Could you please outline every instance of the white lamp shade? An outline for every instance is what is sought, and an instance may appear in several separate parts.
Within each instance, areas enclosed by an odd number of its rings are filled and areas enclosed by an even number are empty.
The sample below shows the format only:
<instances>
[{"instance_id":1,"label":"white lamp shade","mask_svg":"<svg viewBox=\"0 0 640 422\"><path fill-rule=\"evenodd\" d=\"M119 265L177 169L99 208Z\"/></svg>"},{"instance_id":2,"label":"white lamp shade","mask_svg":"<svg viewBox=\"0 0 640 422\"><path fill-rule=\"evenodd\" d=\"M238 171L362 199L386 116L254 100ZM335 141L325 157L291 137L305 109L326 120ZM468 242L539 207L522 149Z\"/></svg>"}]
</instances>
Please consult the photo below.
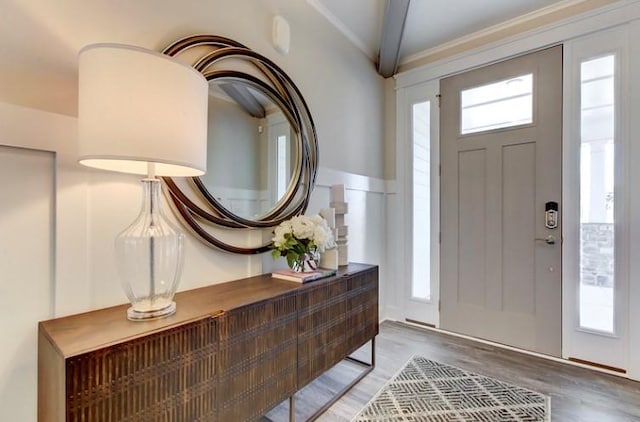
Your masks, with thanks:
<instances>
[{"instance_id":1,"label":"white lamp shade","mask_svg":"<svg viewBox=\"0 0 640 422\"><path fill-rule=\"evenodd\" d=\"M81 49L79 57L79 162L84 165L101 169L138 174L147 174L148 163L155 163L155 174L162 176L198 176L204 174L206 169L208 83L205 78L193 68L166 55L142 48L115 44L94 44Z\"/></svg>"}]
</instances>

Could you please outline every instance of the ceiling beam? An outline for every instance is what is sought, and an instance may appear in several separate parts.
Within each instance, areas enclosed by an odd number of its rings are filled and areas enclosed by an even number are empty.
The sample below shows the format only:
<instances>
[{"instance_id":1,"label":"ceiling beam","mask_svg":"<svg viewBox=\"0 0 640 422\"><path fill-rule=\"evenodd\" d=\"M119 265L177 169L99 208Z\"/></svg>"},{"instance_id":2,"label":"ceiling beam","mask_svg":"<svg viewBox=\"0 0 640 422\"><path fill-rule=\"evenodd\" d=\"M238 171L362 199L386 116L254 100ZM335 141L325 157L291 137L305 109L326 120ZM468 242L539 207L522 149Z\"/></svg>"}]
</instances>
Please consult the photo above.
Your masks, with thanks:
<instances>
[{"instance_id":1,"label":"ceiling beam","mask_svg":"<svg viewBox=\"0 0 640 422\"><path fill-rule=\"evenodd\" d=\"M410 1L411 0L387 0L385 9L378 61L378 73L386 78L393 76L397 70L400 48Z\"/></svg>"},{"instance_id":2,"label":"ceiling beam","mask_svg":"<svg viewBox=\"0 0 640 422\"><path fill-rule=\"evenodd\" d=\"M248 88L239 84L225 83L220 85L220 88L249 114L253 117L258 118L263 118L267 115L265 109L255 96L250 92Z\"/></svg>"}]
</instances>

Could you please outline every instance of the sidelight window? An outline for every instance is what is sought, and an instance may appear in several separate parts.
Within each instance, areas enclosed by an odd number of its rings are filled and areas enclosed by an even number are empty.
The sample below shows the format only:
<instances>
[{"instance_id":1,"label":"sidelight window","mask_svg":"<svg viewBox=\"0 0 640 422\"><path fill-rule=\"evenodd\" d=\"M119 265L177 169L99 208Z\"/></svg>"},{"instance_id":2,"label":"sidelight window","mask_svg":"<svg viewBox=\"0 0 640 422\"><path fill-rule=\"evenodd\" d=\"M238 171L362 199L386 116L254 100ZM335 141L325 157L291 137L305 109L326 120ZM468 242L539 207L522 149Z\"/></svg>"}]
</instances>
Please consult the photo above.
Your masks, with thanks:
<instances>
[{"instance_id":1,"label":"sidelight window","mask_svg":"<svg viewBox=\"0 0 640 422\"><path fill-rule=\"evenodd\" d=\"M614 120L615 109L614 95L615 55L609 55L602 57L582 61L580 65L580 112L581 116L580 187L580 327L612 333L614 329L614 290L615 282L614 259L615 255L614 214L614 143L615 139Z\"/></svg>"},{"instance_id":2,"label":"sidelight window","mask_svg":"<svg viewBox=\"0 0 640 422\"><path fill-rule=\"evenodd\" d=\"M431 222L430 213L430 101L413 104L412 109L413 135L413 259L412 298L427 300L431 298L430 267L430 226Z\"/></svg>"}]
</instances>

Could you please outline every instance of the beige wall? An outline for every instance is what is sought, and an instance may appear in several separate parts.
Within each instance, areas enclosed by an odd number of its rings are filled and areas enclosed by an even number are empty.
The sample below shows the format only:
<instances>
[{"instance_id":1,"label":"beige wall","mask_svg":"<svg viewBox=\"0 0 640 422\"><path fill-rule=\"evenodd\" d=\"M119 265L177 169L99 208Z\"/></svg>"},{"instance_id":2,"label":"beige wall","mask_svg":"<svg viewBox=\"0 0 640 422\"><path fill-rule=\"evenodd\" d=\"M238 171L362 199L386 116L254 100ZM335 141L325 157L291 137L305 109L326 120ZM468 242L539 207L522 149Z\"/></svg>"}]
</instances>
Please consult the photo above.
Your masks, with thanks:
<instances>
[{"instance_id":1,"label":"beige wall","mask_svg":"<svg viewBox=\"0 0 640 422\"><path fill-rule=\"evenodd\" d=\"M196 0L143 0L115 2L111 0L56 0L0 0L0 51L3 55L0 71L0 145L56 152L52 174L42 176L43 182L54 185L53 221L46 221L55 237L50 241L38 240L37 244L45 248L39 259L52 259L54 268L51 279L26 276L16 281L21 287L3 298L17 304L28 300L44 284L52 287L42 300L52 304L51 311L38 315L28 312L29 307L19 307L0 323L1 332L12 332L12 341L20 345L11 358L0 362L0 392L14 389L17 366L28 376L17 395L0 394L2 415L11 415L11 420L34 421L36 393L35 329L38 320L126 302L114 265L113 238L135 218L140 206L139 177L85 169L76 163L77 53L82 46L97 42L114 42L132 44L159 50L175 39L196 33L211 33L235 39L276 61L300 87L317 125L320 149L320 167L336 170L330 183L348 183L349 175L357 174L378 180L384 174L384 82L367 58L304 1L266 0L218 0L211 2ZM272 258L238 256L211 249L189 234L187 238L181 290L244 277L269 270ZM385 232L368 233L385 225L382 194L361 189L354 193L353 215L365 218L361 224L353 224L351 234L355 248L354 259L382 265ZM291 51L286 57L278 54L270 44L271 20L275 14L282 14L291 24ZM0 234L3 244L29 245L30 239L14 229L9 235ZM26 189L20 177L0 180L0 193L10 186L14 190ZM17 202L7 203L0 201L0 217L22 212ZM29 261L23 248L7 248L9 262ZM242 246L256 239L254 234L233 232L226 235ZM327 204L327 187L322 187L312 197L315 210Z\"/></svg>"},{"instance_id":2,"label":"beige wall","mask_svg":"<svg viewBox=\"0 0 640 422\"><path fill-rule=\"evenodd\" d=\"M196 0L142 0L119 2L104 0L85 1L81 0L30 0L26 1L0 0L0 36L2 40L3 64L0 68L0 101L75 116L77 112L77 52L85 45L97 42L113 42L137 45L160 51L174 40L193 34L208 33L230 37L271 58L289 74L301 90L311 109L321 141L321 165L373 177L383 177L383 80L376 72L371 61L305 1L271 0L218 0L211 2ZM280 55L271 44L272 17L279 14L288 19L291 31L291 47L288 55Z\"/></svg>"}]
</instances>

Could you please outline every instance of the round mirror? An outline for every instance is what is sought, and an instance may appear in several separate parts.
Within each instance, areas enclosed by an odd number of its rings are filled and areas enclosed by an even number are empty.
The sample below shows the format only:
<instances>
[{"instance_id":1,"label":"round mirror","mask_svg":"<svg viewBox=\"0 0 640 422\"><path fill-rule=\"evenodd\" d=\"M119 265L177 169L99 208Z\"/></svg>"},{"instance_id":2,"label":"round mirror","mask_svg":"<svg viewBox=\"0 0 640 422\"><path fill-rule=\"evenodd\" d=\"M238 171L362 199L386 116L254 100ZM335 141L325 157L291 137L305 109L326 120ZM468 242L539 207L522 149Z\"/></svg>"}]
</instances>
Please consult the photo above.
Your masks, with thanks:
<instances>
[{"instance_id":1,"label":"round mirror","mask_svg":"<svg viewBox=\"0 0 640 422\"><path fill-rule=\"evenodd\" d=\"M298 89L288 76L270 60L234 41L213 35L198 35L177 41L165 49L164 53L173 56L180 54L182 59L188 57L209 82L209 102L207 172L203 177L188 179L164 178L175 209L192 231L208 244L235 253L252 254L268 251L270 241L265 240L254 246L238 246L221 239L219 228L270 229L287 219L305 212L316 177L318 152L315 127L307 105ZM258 236L265 239L271 236Z\"/></svg>"},{"instance_id":2,"label":"round mirror","mask_svg":"<svg viewBox=\"0 0 640 422\"><path fill-rule=\"evenodd\" d=\"M291 183L296 180L293 173L301 167L298 140L299 133L291 123L288 114L265 92L245 82L236 80L230 81L210 80L208 111L208 140L207 173L200 178L205 189L223 206L234 214L244 219L259 220L268 215L292 188Z\"/></svg>"}]
</instances>

